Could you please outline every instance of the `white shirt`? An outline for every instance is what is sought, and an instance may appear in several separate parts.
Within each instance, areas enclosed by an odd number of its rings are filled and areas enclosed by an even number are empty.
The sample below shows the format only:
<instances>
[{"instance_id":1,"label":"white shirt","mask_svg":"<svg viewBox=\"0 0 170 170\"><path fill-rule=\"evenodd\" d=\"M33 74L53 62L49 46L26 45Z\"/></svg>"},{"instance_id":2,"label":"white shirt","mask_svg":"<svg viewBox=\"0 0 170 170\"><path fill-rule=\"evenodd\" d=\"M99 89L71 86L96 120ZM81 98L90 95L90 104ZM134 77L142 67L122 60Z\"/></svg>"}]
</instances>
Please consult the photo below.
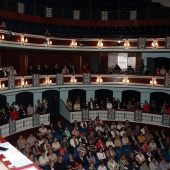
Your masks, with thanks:
<instances>
[{"instance_id":1,"label":"white shirt","mask_svg":"<svg viewBox=\"0 0 170 170\"><path fill-rule=\"evenodd\" d=\"M102 168L101 164L98 168L98 170L107 170L106 166L103 166Z\"/></svg>"},{"instance_id":2,"label":"white shirt","mask_svg":"<svg viewBox=\"0 0 170 170\"><path fill-rule=\"evenodd\" d=\"M104 152L103 153L97 152L97 156L99 160L107 159L106 158L106 156Z\"/></svg>"},{"instance_id":3,"label":"white shirt","mask_svg":"<svg viewBox=\"0 0 170 170\"><path fill-rule=\"evenodd\" d=\"M117 138L115 137L120 134L119 133L117 130L116 133L113 131L111 131L111 133L114 139L115 138Z\"/></svg>"},{"instance_id":4,"label":"white shirt","mask_svg":"<svg viewBox=\"0 0 170 170\"><path fill-rule=\"evenodd\" d=\"M115 147L115 146L112 141L107 141L106 144L107 148L110 146Z\"/></svg>"},{"instance_id":5,"label":"white shirt","mask_svg":"<svg viewBox=\"0 0 170 170\"><path fill-rule=\"evenodd\" d=\"M52 146L53 149L57 149L61 148L61 146L59 142L55 143L53 141Z\"/></svg>"},{"instance_id":6,"label":"white shirt","mask_svg":"<svg viewBox=\"0 0 170 170\"><path fill-rule=\"evenodd\" d=\"M82 128L88 128L87 127L87 122L83 122L85 123L81 122L80 125ZM85 127L84 126L85 124Z\"/></svg>"},{"instance_id":7,"label":"white shirt","mask_svg":"<svg viewBox=\"0 0 170 170\"><path fill-rule=\"evenodd\" d=\"M112 170L119 169L119 165L113 160L113 162L108 161L107 164L107 165L109 169L110 170Z\"/></svg>"},{"instance_id":8,"label":"white shirt","mask_svg":"<svg viewBox=\"0 0 170 170\"><path fill-rule=\"evenodd\" d=\"M100 127L96 126L95 131L98 131L99 130L103 132L103 130L101 126Z\"/></svg>"},{"instance_id":9,"label":"white shirt","mask_svg":"<svg viewBox=\"0 0 170 170\"><path fill-rule=\"evenodd\" d=\"M112 108L112 103L107 103L107 107L106 105L107 109L112 109L113 107Z\"/></svg>"},{"instance_id":10,"label":"white shirt","mask_svg":"<svg viewBox=\"0 0 170 170\"><path fill-rule=\"evenodd\" d=\"M80 104L74 104L74 110L80 110Z\"/></svg>"},{"instance_id":11,"label":"white shirt","mask_svg":"<svg viewBox=\"0 0 170 170\"><path fill-rule=\"evenodd\" d=\"M127 145L128 142L129 144L129 139L126 137L125 139L123 136L122 141L123 145Z\"/></svg>"},{"instance_id":12,"label":"white shirt","mask_svg":"<svg viewBox=\"0 0 170 170\"><path fill-rule=\"evenodd\" d=\"M76 141L77 145L75 145L74 139L70 139L70 142L71 146L76 147L79 143L77 139L75 139Z\"/></svg>"},{"instance_id":13,"label":"white shirt","mask_svg":"<svg viewBox=\"0 0 170 170\"><path fill-rule=\"evenodd\" d=\"M123 137L123 134L127 132L123 131L120 131L120 136Z\"/></svg>"},{"instance_id":14,"label":"white shirt","mask_svg":"<svg viewBox=\"0 0 170 170\"><path fill-rule=\"evenodd\" d=\"M45 155L45 157L40 156L39 161L41 166L42 165L46 164L46 162L49 162L49 158Z\"/></svg>"},{"instance_id":15,"label":"white shirt","mask_svg":"<svg viewBox=\"0 0 170 170\"><path fill-rule=\"evenodd\" d=\"M126 127L122 124L118 124L117 127L118 131L119 130L123 127Z\"/></svg>"}]
</instances>

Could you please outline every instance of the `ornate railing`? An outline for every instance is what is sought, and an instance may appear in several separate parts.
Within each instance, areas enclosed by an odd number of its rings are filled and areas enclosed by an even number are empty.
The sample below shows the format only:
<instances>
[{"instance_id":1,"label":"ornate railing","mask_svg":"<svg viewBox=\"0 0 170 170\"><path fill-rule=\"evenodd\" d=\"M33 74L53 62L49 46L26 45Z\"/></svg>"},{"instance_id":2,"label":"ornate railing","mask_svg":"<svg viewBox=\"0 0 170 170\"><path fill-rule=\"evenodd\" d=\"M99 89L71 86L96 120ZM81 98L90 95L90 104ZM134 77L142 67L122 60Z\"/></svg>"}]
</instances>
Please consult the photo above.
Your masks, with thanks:
<instances>
[{"instance_id":1,"label":"ornate railing","mask_svg":"<svg viewBox=\"0 0 170 170\"><path fill-rule=\"evenodd\" d=\"M164 90L169 90L168 88L164 88L164 87L170 87L170 76L157 76L145 75L123 74L100 74L102 75L94 74L77 74L73 75L69 74L45 75L39 75L35 74L31 76L14 76L4 77L0 78L0 87L1 93L6 93L6 91L11 90L17 91L17 90L40 87L42 88L47 87L60 86L58 87L73 86L92 86L96 85L101 86L113 86L113 85L121 87L128 87L126 86L141 88L139 87L150 88L162 88L166 89Z\"/></svg>"},{"instance_id":2,"label":"ornate railing","mask_svg":"<svg viewBox=\"0 0 170 170\"><path fill-rule=\"evenodd\" d=\"M94 120L98 115L100 119L104 121L122 121L129 120L129 122L134 122L139 123L150 124L160 126L170 127L170 115L164 114L161 115L159 114L145 113L140 110L131 111L123 110L113 110L115 109L107 110L91 110L85 109L87 110L74 111L70 111L70 116L67 116L60 114L64 117L70 122L74 122L74 120L76 120L80 122L84 118L87 120L91 119Z\"/></svg>"},{"instance_id":3,"label":"ornate railing","mask_svg":"<svg viewBox=\"0 0 170 170\"><path fill-rule=\"evenodd\" d=\"M50 114L41 114L43 115L36 114L32 115L34 116L24 118L22 119L17 120L15 119L11 119L10 118L9 123L5 124L0 126L0 136L5 137L6 137L13 134L26 130L40 126L40 124L49 125L50 123Z\"/></svg>"}]
</instances>

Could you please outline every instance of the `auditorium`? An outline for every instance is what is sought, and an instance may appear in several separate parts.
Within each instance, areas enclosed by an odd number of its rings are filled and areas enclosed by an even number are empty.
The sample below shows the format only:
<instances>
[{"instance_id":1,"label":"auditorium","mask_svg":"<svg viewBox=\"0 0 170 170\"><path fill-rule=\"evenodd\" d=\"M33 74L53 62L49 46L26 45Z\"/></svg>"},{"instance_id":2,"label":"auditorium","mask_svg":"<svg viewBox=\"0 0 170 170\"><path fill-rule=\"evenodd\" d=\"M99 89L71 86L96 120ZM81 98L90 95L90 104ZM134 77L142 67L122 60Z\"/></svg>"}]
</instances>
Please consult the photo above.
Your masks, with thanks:
<instances>
[{"instance_id":1,"label":"auditorium","mask_svg":"<svg viewBox=\"0 0 170 170\"><path fill-rule=\"evenodd\" d=\"M0 0L0 170L127 170L170 170L170 67L170 2L166 0L66 0Z\"/></svg>"}]
</instances>

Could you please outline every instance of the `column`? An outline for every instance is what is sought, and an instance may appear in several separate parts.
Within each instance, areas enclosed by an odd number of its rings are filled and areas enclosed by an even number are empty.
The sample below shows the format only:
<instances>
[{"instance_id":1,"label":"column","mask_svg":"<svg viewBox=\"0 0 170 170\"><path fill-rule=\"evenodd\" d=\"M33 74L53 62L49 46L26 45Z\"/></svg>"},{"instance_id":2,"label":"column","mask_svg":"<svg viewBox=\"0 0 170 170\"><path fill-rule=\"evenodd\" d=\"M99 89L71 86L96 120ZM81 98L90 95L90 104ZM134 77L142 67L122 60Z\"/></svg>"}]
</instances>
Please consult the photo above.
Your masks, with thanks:
<instances>
[{"instance_id":1,"label":"column","mask_svg":"<svg viewBox=\"0 0 170 170\"><path fill-rule=\"evenodd\" d=\"M14 101L15 103L16 98L15 97L16 94L14 93L9 94L11 95L6 95L7 102L9 103L10 106Z\"/></svg>"},{"instance_id":2,"label":"column","mask_svg":"<svg viewBox=\"0 0 170 170\"><path fill-rule=\"evenodd\" d=\"M94 99L95 97L95 90L86 90L86 101L90 101L90 98Z\"/></svg>"},{"instance_id":3,"label":"column","mask_svg":"<svg viewBox=\"0 0 170 170\"><path fill-rule=\"evenodd\" d=\"M28 65L28 55L20 55L19 58L19 71L20 75L27 75Z\"/></svg>"},{"instance_id":4,"label":"column","mask_svg":"<svg viewBox=\"0 0 170 170\"><path fill-rule=\"evenodd\" d=\"M118 98L121 102L122 100L122 92L120 91L113 91L113 97L115 97L117 101Z\"/></svg>"}]
</instances>

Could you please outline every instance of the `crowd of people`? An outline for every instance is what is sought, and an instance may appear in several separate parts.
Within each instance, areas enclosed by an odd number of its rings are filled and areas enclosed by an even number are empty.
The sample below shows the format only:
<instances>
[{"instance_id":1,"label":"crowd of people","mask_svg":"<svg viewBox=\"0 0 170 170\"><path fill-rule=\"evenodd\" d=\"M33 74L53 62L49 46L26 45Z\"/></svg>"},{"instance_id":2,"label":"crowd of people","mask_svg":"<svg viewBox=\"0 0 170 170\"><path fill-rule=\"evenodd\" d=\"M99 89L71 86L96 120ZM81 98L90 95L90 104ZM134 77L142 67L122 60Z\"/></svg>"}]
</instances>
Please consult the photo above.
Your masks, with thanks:
<instances>
[{"instance_id":1,"label":"crowd of people","mask_svg":"<svg viewBox=\"0 0 170 170\"><path fill-rule=\"evenodd\" d=\"M16 76L17 74L16 70L15 70L14 66L9 66L9 65L5 67L3 65L0 69L0 76L4 77L9 76L14 76L12 75Z\"/></svg>"},{"instance_id":2,"label":"crowd of people","mask_svg":"<svg viewBox=\"0 0 170 170\"><path fill-rule=\"evenodd\" d=\"M43 98L42 101L39 100L38 99L36 104L34 108L31 104L28 104L28 106L24 106L23 104L18 105L16 102L13 102L11 105L7 102L5 106L0 109L0 124L4 124L8 123L10 118L12 119L16 119L23 118L29 116L31 116L36 113L39 114L48 112L48 102L46 98Z\"/></svg>"},{"instance_id":3,"label":"crowd of people","mask_svg":"<svg viewBox=\"0 0 170 170\"><path fill-rule=\"evenodd\" d=\"M140 126L138 123L134 128L128 120L124 122L112 122L108 124L97 117L96 119L87 121L84 119L78 123L75 119L74 123L69 123L65 126L59 121L55 124L52 123L48 126L41 125L36 135L30 134L27 139L21 135L17 141L17 146L20 151L43 170L59 170L57 169L66 170L123 170L127 169L134 170L170 170L170 142L168 134L165 134L164 129L157 130L152 133L148 130L147 126Z\"/></svg>"},{"instance_id":4,"label":"crowd of people","mask_svg":"<svg viewBox=\"0 0 170 170\"><path fill-rule=\"evenodd\" d=\"M133 98L127 102L122 102L114 97L112 98L107 97L106 99L103 99L99 101L97 97L93 100L91 97L90 100L88 103L84 102L81 101L80 96L77 96L75 103L72 103L69 97L66 102L66 106L68 110L78 110L87 109L91 110L96 109L115 109L120 110L120 109L133 111L136 110L141 110L144 112L158 113L165 114L170 114L170 106L166 100L165 100L160 108L158 106L155 100L152 100L152 101L149 105L147 101L144 102L143 106L141 106L140 102L135 100L135 98Z\"/></svg>"}]
</instances>

